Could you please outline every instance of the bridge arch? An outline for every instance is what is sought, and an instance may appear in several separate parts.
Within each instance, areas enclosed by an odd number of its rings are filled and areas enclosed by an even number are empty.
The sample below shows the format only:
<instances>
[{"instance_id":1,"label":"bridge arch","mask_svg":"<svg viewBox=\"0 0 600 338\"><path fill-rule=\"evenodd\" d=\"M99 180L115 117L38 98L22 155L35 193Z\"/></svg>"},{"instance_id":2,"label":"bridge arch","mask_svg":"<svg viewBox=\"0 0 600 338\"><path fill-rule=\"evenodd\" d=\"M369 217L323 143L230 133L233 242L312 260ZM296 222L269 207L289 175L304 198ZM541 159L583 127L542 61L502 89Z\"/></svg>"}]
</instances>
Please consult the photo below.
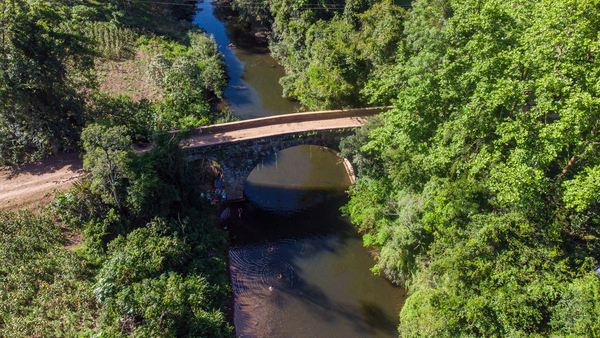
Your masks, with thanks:
<instances>
[{"instance_id":1,"label":"bridge arch","mask_svg":"<svg viewBox=\"0 0 600 338\"><path fill-rule=\"evenodd\" d=\"M185 148L187 155L186 160L191 161L202 159L209 159L218 163L223 171L223 180L228 200L238 200L244 198L244 185L248 176L263 160L281 150L301 145L312 145L325 147L340 152L339 143L342 138L353 134L353 128L335 129L293 133L241 141L225 142L198 147ZM354 172L349 161L345 160L345 166L353 182Z\"/></svg>"}]
</instances>

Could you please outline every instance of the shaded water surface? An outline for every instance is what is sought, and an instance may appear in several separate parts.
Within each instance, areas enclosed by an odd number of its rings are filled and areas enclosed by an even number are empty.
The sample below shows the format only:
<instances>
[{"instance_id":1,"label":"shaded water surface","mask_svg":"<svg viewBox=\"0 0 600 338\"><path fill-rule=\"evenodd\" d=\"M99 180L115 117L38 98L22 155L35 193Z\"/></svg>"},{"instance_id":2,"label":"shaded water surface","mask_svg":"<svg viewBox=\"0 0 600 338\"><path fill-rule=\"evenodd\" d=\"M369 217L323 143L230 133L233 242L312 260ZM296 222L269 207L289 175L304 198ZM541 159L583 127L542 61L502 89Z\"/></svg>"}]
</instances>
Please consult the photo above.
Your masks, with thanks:
<instances>
[{"instance_id":1,"label":"shaded water surface","mask_svg":"<svg viewBox=\"0 0 600 338\"><path fill-rule=\"evenodd\" d=\"M218 19L228 15L219 6L213 5L209 0L197 5L198 11L193 22L208 33L213 35L219 47L219 51L223 54L228 68L229 84L225 91L225 95L234 114L243 119L248 119L296 112L300 107L296 102L282 97L283 89L279 83L279 79L285 75L284 69L271 57L266 47L256 47L254 41L249 43L250 38L247 30L240 25L227 20L222 21ZM228 47L231 43L236 47Z\"/></svg>"},{"instance_id":2,"label":"shaded water surface","mask_svg":"<svg viewBox=\"0 0 600 338\"><path fill-rule=\"evenodd\" d=\"M248 178L245 188L248 202L243 203L241 219L234 210L235 217L229 222L232 245L230 252L231 275L235 301L234 321L238 337L397 337L398 313L405 296L403 290L394 286L384 278L373 275L369 270L375 261L362 245L361 237L347 220L341 216L339 209L347 200L344 191L350 184L344 165L335 152L325 148L313 146L301 146L281 151L254 170Z\"/></svg>"}]
</instances>

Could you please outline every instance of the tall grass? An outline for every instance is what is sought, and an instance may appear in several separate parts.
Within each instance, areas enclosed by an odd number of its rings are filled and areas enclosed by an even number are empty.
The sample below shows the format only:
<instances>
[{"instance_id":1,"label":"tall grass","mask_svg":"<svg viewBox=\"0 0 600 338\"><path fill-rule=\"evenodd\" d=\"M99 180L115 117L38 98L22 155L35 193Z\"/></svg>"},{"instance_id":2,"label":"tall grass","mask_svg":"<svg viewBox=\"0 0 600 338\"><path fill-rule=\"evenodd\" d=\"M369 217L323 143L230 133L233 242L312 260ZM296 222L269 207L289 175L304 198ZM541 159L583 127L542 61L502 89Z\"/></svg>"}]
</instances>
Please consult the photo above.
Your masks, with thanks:
<instances>
[{"instance_id":1,"label":"tall grass","mask_svg":"<svg viewBox=\"0 0 600 338\"><path fill-rule=\"evenodd\" d=\"M71 27L66 27L66 30L71 33L79 34L91 40L93 45L94 50L98 53L100 57L111 60L115 60L125 58L131 54L135 43L139 35L134 29L117 26L110 22L89 21L87 22L81 22L76 29Z\"/></svg>"},{"instance_id":2,"label":"tall grass","mask_svg":"<svg viewBox=\"0 0 600 338\"><path fill-rule=\"evenodd\" d=\"M87 261L64 247L65 236L62 229L49 218L45 216L35 215L28 211L0 212L0 337L49 337L89 336L96 325L98 305L92 291L91 271L87 265Z\"/></svg>"},{"instance_id":3,"label":"tall grass","mask_svg":"<svg viewBox=\"0 0 600 338\"><path fill-rule=\"evenodd\" d=\"M117 27L113 24L102 22L89 22L83 26L83 32L85 36L97 41L96 49L99 54L108 59L117 59L125 57L129 53L131 53L130 48L137 38L138 34L133 29Z\"/></svg>"}]
</instances>

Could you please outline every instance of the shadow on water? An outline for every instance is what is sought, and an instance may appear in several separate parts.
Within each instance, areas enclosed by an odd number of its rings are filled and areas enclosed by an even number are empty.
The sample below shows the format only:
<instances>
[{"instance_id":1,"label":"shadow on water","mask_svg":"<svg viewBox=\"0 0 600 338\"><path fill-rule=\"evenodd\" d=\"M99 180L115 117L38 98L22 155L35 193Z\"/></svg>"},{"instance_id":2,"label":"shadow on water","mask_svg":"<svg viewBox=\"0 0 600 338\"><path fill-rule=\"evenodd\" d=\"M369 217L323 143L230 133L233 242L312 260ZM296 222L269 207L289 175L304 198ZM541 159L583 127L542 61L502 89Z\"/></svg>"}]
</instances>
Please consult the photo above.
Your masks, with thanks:
<instances>
[{"instance_id":1,"label":"shadow on water","mask_svg":"<svg viewBox=\"0 0 600 338\"><path fill-rule=\"evenodd\" d=\"M324 286L322 281L311 282L312 275L322 273L321 269L311 269L311 265L319 261L330 267L336 264L354 264L343 260L349 247L353 250L362 249L354 244L360 241L360 237L347 221L330 211L338 209L343 199L329 197L313 206L283 214L277 214L254 205L245 211L245 221L234 232L231 251L232 280L237 302L236 310L246 312L244 304L266 303L264 307L265 312L255 311L246 314L246 320L236 320L236 329L246 337L291 337L314 336L331 337L331 333L319 335L319 331L328 332L325 327L334 332L339 325L345 326L345 337L394 337L397 333L397 312L391 311L388 303L386 312L376 299L361 299L361 294L348 293L341 297L332 297L330 289L341 287L346 282L327 277ZM255 315L268 317L272 320L280 315L280 320L265 327L261 325ZM312 328L304 331L297 327L301 323L311 323ZM294 313L295 320L290 320L283 314L287 312ZM326 195L327 191L313 191L308 195L321 194ZM373 278L367 270L361 278ZM291 189L279 189L289 194ZM387 291L378 288L377 292Z\"/></svg>"},{"instance_id":2,"label":"shadow on water","mask_svg":"<svg viewBox=\"0 0 600 338\"><path fill-rule=\"evenodd\" d=\"M301 276L302 272L302 268L298 266L293 266L293 276L287 277L296 281L293 287L280 287L278 283L275 292L281 292L295 299L308 307L307 313L320 321L330 322L334 322L339 318L344 318L354 326L354 330L360 338L367 334L373 335L377 331L381 331L390 336L397 335L397 321L392 318L377 304L367 301L360 301L358 305L353 305L346 302L331 299L328 294L315 284L306 282ZM344 246L343 242L335 246L325 245L314 246L311 250L307 250L294 258L306 258L311 255L317 255L321 254L325 251L330 254L336 255L336 250Z\"/></svg>"},{"instance_id":3,"label":"shadow on water","mask_svg":"<svg viewBox=\"0 0 600 338\"><path fill-rule=\"evenodd\" d=\"M230 268L235 300L234 320L238 336L245 337L397 337L398 313L405 294L382 277L373 276L369 269L375 262L362 245L361 237L347 219L341 216L339 208L346 203L348 198L344 191L349 185L345 170L335 152L322 150L318 147L303 146L287 149L278 153L277 160L267 159L262 169L253 171L244 188L249 201L241 205L242 213L228 222L232 246L230 250Z\"/></svg>"},{"instance_id":4,"label":"shadow on water","mask_svg":"<svg viewBox=\"0 0 600 338\"><path fill-rule=\"evenodd\" d=\"M381 331L390 336L397 336L397 322L388 316L381 307L376 304L368 302L361 302L360 306L349 305L343 302L331 300L318 286L300 282L296 288L288 291L289 295L298 299L303 303L308 305L311 315L322 321L331 322L335 321L340 317L345 319L354 326L354 330L359 338L367 335L374 335L377 331Z\"/></svg>"}]
</instances>

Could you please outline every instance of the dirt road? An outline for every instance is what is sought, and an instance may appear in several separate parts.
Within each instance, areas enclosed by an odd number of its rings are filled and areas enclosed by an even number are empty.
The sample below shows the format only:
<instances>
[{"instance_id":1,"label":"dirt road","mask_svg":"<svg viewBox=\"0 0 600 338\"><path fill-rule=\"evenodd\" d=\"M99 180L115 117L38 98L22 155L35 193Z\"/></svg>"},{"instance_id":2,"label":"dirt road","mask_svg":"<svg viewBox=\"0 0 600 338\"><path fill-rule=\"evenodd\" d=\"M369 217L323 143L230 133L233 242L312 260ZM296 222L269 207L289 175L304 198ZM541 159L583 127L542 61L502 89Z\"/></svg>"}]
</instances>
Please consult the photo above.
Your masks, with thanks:
<instances>
[{"instance_id":1,"label":"dirt road","mask_svg":"<svg viewBox=\"0 0 600 338\"><path fill-rule=\"evenodd\" d=\"M82 168L82 161L77 154L60 154L38 162L20 166L6 167L0 167L0 211L22 209L27 208L36 209L37 205L46 205L51 201L54 195L53 190L62 191L66 190L85 173Z\"/></svg>"}]
</instances>

